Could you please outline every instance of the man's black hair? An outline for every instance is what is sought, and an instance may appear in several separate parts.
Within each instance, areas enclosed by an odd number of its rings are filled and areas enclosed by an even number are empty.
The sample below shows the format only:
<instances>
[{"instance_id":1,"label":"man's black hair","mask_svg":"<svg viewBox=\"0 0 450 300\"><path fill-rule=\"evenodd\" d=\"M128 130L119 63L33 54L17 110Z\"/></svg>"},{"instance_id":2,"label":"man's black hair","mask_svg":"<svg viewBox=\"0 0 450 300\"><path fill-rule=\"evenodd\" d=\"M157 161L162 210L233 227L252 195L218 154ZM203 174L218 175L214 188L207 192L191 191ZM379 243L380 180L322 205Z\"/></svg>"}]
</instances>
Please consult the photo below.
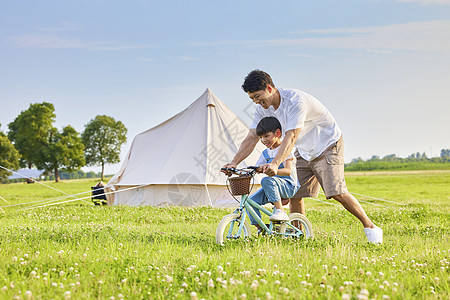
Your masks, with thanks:
<instances>
[{"instance_id":1,"label":"man's black hair","mask_svg":"<svg viewBox=\"0 0 450 300\"><path fill-rule=\"evenodd\" d=\"M265 90L269 83L272 87L276 87L275 86L270 75L263 71L259 70L255 70L251 71L246 77L242 86L243 90L248 93L252 93L261 90Z\"/></svg>"},{"instance_id":2,"label":"man's black hair","mask_svg":"<svg viewBox=\"0 0 450 300\"><path fill-rule=\"evenodd\" d=\"M270 132L275 133L277 129L283 130L282 129L281 125L278 119L274 117L264 117L264 118L260 120L256 128L256 133L259 137L265 134Z\"/></svg>"}]
</instances>

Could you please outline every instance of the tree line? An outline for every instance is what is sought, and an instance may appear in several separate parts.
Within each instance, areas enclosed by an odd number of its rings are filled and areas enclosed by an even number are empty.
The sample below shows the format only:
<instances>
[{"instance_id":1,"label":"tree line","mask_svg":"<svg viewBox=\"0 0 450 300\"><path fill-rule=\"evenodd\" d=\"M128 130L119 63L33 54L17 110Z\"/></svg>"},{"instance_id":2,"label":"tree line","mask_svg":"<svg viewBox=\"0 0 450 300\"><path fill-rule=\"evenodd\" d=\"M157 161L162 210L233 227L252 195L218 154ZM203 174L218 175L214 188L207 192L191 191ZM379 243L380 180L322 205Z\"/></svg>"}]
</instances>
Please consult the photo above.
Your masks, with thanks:
<instances>
[{"instance_id":1,"label":"tree line","mask_svg":"<svg viewBox=\"0 0 450 300\"><path fill-rule=\"evenodd\" d=\"M351 163L345 165L345 171L360 171L383 170L401 169L402 170L416 170L439 169L450 169L450 149L442 149L439 157L428 158L426 154L417 152L412 154L405 158L398 157L394 154L387 155L382 158L376 155L372 156L370 159L364 160L360 158L353 159Z\"/></svg>"},{"instance_id":2,"label":"tree line","mask_svg":"<svg viewBox=\"0 0 450 300\"><path fill-rule=\"evenodd\" d=\"M101 177L103 181L105 164L112 164L120 162L120 148L126 141L127 130L123 123L105 115L98 115L87 123L82 133L77 132L72 126L68 125L59 130L53 126L56 117L54 105L47 102L30 104L28 109L21 112L8 126L9 130L7 134L0 131L0 166L14 171L21 167L42 169L53 173L56 183L61 179L60 172L67 172L71 173L79 171L82 166L102 166ZM1 167L0 172L0 179L7 178L11 173Z\"/></svg>"}]
</instances>

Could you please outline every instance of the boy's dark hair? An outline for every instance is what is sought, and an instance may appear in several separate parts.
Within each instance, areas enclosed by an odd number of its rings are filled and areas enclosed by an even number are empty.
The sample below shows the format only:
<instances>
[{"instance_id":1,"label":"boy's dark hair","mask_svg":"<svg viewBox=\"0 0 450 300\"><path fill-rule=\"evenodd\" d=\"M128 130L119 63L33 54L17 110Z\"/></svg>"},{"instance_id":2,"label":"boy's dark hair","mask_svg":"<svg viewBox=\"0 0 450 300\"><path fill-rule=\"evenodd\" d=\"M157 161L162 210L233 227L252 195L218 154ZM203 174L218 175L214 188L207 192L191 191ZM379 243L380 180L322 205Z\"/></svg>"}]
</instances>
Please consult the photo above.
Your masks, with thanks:
<instances>
[{"instance_id":1,"label":"boy's dark hair","mask_svg":"<svg viewBox=\"0 0 450 300\"><path fill-rule=\"evenodd\" d=\"M270 75L263 71L259 70L255 70L251 71L246 77L242 86L243 90L248 93L252 93L261 90L265 90L267 86L269 83L272 87L276 87L275 86Z\"/></svg>"},{"instance_id":2,"label":"boy's dark hair","mask_svg":"<svg viewBox=\"0 0 450 300\"><path fill-rule=\"evenodd\" d=\"M278 119L274 117L264 117L264 118L260 120L256 128L256 133L259 137L269 132L276 133L274 132L278 129L282 130L282 129L281 125Z\"/></svg>"}]
</instances>

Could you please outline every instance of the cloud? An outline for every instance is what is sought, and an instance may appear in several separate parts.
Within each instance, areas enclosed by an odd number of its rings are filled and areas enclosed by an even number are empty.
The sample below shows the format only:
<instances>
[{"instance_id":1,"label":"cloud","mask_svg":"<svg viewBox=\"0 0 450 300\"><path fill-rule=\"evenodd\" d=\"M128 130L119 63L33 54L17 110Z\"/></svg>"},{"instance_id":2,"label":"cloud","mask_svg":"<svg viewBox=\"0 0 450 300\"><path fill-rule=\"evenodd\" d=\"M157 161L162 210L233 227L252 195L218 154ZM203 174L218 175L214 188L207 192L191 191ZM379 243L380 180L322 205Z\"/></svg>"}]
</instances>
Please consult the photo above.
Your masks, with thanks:
<instances>
[{"instance_id":1,"label":"cloud","mask_svg":"<svg viewBox=\"0 0 450 300\"><path fill-rule=\"evenodd\" d=\"M72 38L66 38L55 35L37 34L31 34L27 35L22 35L10 38L14 45L21 48L32 48L55 49L82 49L102 51L107 51L136 49L140 49L149 48L151 45L109 45L100 42L96 42L84 41Z\"/></svg>"},{"instance_id":2,"label":"cloud","mask_svg":"<svg viewBox=\"0 0 450 300\"><path fill-rule=\"evenodd\" d=\"M411 2L418 3L423 5L440 4L450 4L450 0L398 0L396 1L403 2Z\"/></svg>"},{"instance_id":3,"label":"cloud","mask_svg":"<svg viewBox=\"0 0 450 300\"><path fill-rule=\"evenodd\" d=\"M199 59L194 57L184 56L178 58L184 61L199 61Z\"/></svg>"},{"instance_id":4,"label":"cloud","mask_svg":"<svg viewBox=\"0 0 450 300\"><path fill-rule=\"evenodd\" d=\"M450 40L449 36L450 28L450 21L431 21L427 22L419 22L368 27L317 29L296 31L294 34L305 37L281 39L257 40L227 41L221 41L209 43L198 43L193 45L226 46L259 47L303 47L316 48L361 50L375 52L388 53L394 51L431 51L450 52Z\"/></svg>"}]
</instances>

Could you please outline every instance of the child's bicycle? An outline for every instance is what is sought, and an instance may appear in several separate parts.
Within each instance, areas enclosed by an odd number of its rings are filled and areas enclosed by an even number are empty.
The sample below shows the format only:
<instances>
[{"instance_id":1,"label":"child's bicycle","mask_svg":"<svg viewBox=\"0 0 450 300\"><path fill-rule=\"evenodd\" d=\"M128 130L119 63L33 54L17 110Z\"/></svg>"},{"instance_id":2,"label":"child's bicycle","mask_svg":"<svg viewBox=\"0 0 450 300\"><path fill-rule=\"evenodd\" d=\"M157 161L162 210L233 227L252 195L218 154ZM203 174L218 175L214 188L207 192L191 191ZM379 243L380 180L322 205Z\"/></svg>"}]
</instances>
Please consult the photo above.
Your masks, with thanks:
<instances>
[{"instance_id":1,"label":"child's bicycle","mask_svg":"<svg viewBox=\"0 0 450 300\"><path fill-rule=\"evenodd\" d=\"M262 233L269 235L279 235L283 237L289 237L296 238L303 237L308 238L312 236L313 232L311 222L303 215L299 213L290 213L288 222L272 222L265 224L262 219L258 216L254 210L255 207L268 216L271 216L273 213L249 198L251 181L256 174L257 167L253 166L241 169L229 168L223 168L221 169L237 176L229 177L227 181L227 185L232 196L242 195L240 202L235 198L240 204L238 208L234 212L223 217L218 226L216 232L216 243L222 245L228 241L241 238L249 238L251 235L251 228L247 218L249 213L256 221L262 229Z\"/></svg>"}]
</instances>

